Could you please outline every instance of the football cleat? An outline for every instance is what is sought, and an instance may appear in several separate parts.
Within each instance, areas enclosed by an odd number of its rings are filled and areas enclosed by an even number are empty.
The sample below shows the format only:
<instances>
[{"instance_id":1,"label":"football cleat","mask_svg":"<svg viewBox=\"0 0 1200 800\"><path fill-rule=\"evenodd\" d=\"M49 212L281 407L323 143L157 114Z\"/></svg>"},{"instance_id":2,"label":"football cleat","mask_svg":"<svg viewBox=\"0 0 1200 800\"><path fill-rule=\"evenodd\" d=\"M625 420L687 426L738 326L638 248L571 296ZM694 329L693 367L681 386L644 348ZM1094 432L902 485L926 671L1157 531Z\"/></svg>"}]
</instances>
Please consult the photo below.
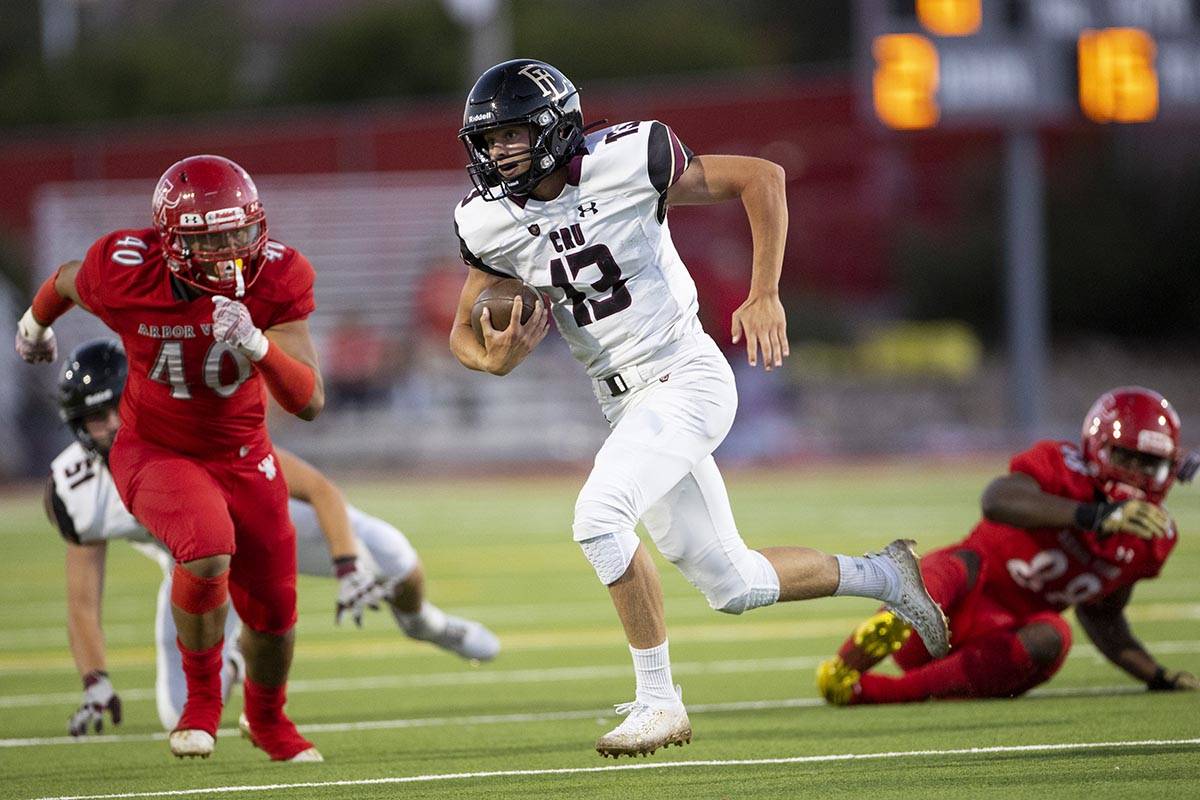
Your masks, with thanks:
<instances>
[{"instance_id":1,"label":"football cleat","mask_svg":"<svg viewBox=\"0 0 1200 800\"><path fill-rule=\"evenodd\" d=\"M310 747L285 760L296 763L308 763L323 762L324 758L316 747ZM241 736L249 741L255 748L263 749L254 737L246 713L240 713L238 720L238 726Z\"/></svg>"},{"instance_id":2,"label":"football cleat","mask_svg":"<svg viewBox=\"0 0 1200 800\"><path fill-rule=\"evenodd\" d=\"M922 578L917 557L913 549L914 541L906 539L900 539L894 541L877 554L893 563L901 580L899 600L888 604L888 608L913 629L921 639L931 657L937 659L945 657L950 650L948 621L942 610L929 594Z\"/></svg>"},{"instance_id":3,"label":"football cleat","mask_svg":"<svg viewBox=\"0 0 1200 800\"><path fill-rule=\"evenodd\" d=\"M819 664L816 674L816 682L818 690L827 702L833 705L843 706L852 704L857 694L860 672L847 665L840 657L836 656Z\"/></svg>"},{"instance_id":4,"label":"football cleat","mask_svg":"<svg viewBox=\"0 0 1200 800\"><path fill-rule=\"evenodd\" d=\"M215 737L206 731L195 729L173 730L169 736L169 746L172 754L178 758L208 758L213 753L215 746Z\"/></svg>"},{"instance_id":5,"label":"football cleat","mask_svg":"<svg viewBox=\"0 0 1200 800\"><path fill-rule=\"evenodd\" d=\"M406 630L406 634L415 639L429 642L440 648L453 652L466 659L481 661L491 661L500 652L500 642L493 632L478 622L446 614L446 626L440 634L434 635L421 630Z\"/></svg>"},{"instance_id":6,"label":"football cleat","mask_svg":"<svg viewBox=\"0 0 1200 800\"><path fill-rule=\"evenodd\" d=\"M653 706L637 701L616 705L615 710L618 715L628 715L618 726L598 739L595 746L598 753L605 757L611 756L615 759L623 755L635 756L653 754L657 749L674 744L680 746L691 742L692 731L686 710L681 701L671 706Z\"/></svg>"}]
</instances>

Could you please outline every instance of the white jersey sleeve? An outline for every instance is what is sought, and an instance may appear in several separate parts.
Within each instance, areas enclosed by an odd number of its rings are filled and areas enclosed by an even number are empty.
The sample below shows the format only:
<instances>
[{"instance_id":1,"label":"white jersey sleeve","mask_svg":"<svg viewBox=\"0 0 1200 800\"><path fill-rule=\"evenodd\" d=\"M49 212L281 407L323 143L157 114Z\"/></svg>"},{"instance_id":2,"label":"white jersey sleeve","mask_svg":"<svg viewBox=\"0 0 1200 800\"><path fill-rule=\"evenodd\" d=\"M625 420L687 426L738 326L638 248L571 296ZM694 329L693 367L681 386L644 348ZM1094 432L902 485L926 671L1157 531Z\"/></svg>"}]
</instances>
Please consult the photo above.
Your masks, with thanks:
<instances>
[{"instance_id":1,"label":"white jersey sleeve","mask_svg":"<svg viewBox=\"0 0 1200 800\"><path fill-rule=\"evenodd\" d=\"M666 125L655 120L614 125L588 135L584 149L566 166L566 184L558 198L544 202L531 197L512 197L489 202L472 193L455 209L455 224L464 260L472 267L495 275L519 277L548 297L559 331L593 378L603 378L646 359L685 336L700 333L695 285L675 249L666 220L666 193L689 166L693 154Z\"/></svg>"},{"instance_id":2,"label":"white jersey sleeve","mask_svg":"<svg viewBox=\"0 0 1200 800\"><path fill-rule=\"evenodd\" d=\"M112 477L102 459L75 441L52 461L49 494L50 504L59 531L63 538L78 545L117 539L162 546L124 507Z\"/></svg>"}]
</instances>

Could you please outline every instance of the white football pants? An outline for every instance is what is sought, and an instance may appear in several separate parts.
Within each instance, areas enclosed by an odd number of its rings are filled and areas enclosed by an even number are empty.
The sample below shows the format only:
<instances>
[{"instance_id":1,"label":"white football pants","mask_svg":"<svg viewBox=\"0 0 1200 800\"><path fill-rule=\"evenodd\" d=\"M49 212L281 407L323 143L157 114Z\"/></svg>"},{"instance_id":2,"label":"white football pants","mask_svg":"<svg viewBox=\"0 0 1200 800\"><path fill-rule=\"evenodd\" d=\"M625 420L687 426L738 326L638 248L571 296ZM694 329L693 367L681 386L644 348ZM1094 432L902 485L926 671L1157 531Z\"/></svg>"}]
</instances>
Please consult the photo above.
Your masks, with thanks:
<instances>
[{"instance_id":1,"label":"white football pants","mask_svg":"<svg viewBox=\"0 0 1200 800\"><path fill-rule=\"evenodd\" d=\"M158 593L156 613L156 649L157 653L156 692L157 710L163 727L169 731L176 726L186 698L186 684L176 640L177 634L171 608L171 577L173 562L159 547L137 548L158 561L164 570L164 578ZM349 507L351 525L359 544L359 566L382 578L403 580L412 572L418 561L417 553L405 536L389 523ZM334 571L326 540L321 531L314 508L308 503L293 499L289 503L289 512L297 532L298 574L319 577L333 577ZM242 623L230 604L225 631L225 664L229 662L231 652L235 647ZM223 690L228 697L230 673L227 668L223 673ZM332 614L334 595L330 595L330 610ZM166 557L164 561L149 551Z\"/></svg>"},{"instance_id":2,"label":"white football pants","mask_svg":"<svg viewBox=\"0 0 1200 800\"><path fill-rule=\"evenodd\" d=\"M724 481L711 455L730 429L738 406L732 370L718 347L707 334L699 334L664 356L620 373L631 390L613 398L601 382L596 384L596 393L612 431L595 458L595 465L579 496L575 509L574 538L577 542L609 534L631 536L641 519L660 553L704 594L712 608L733 613L776 601L779 581L764 557L748 548L737 531Z\"/></svg>"}]
</instances>

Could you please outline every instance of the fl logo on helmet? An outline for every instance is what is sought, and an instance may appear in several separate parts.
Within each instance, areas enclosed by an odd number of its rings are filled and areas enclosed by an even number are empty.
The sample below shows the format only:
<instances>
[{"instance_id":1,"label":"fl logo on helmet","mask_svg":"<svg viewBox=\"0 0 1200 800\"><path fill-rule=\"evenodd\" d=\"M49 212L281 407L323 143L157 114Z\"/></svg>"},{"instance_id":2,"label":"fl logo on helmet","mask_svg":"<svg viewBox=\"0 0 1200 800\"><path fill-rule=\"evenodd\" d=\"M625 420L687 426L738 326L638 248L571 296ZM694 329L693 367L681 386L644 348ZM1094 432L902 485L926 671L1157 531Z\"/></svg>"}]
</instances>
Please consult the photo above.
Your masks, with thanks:
<instances>
[{"instance_id":1,"label":"fl logo on helmet","mask_svg":"<svg viewBox=\"0 0 1200 800\"><path fill-rule=\"evenodd\" d=\"M565 86L559 87L553 75L541 65L535 64L530 64L519 70L519 74L525 76L535 83L544 96L557 101L567 95L567 90Z\"/></svg>"}]
</instances>

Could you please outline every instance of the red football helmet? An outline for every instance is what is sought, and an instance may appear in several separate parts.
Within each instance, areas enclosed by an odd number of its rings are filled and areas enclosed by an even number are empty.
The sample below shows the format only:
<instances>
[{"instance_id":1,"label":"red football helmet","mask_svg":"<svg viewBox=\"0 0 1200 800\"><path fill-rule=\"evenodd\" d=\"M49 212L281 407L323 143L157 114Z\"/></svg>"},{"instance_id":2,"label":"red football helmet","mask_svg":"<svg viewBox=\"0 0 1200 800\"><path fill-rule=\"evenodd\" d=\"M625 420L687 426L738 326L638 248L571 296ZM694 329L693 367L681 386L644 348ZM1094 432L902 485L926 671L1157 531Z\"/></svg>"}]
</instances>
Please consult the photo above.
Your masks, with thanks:
<instances>
[{"instance_id":1,"label":"red football helmet","mask_svg":"<svg viewBox=\"0 0 1200 800\"><path fill-rule=\"evenodd\" d=\"M166 263L176 276L193 287L209 293L241 297L258 276L267 240L267 224L256 186L247 172L231 160L216 155L200 155L183 159L170 167L159 180L152 201L153 220L162 242Z\"/></svg>"},{"instance_id":2,"label":"red football helmet","mask_svg":"<svg viewBox=\"0 0 1200 800\"><path fill-rule=\"evenodd\" d=\"M1082 449L1100 489L1112 500L1136 498L1160 503L1175 480L1179 454L1180 418L1170 403L1157 392L1136 386L1112 389L1095 401L1084 421L1082 433Z\"/></svg>"}]
</instances>

